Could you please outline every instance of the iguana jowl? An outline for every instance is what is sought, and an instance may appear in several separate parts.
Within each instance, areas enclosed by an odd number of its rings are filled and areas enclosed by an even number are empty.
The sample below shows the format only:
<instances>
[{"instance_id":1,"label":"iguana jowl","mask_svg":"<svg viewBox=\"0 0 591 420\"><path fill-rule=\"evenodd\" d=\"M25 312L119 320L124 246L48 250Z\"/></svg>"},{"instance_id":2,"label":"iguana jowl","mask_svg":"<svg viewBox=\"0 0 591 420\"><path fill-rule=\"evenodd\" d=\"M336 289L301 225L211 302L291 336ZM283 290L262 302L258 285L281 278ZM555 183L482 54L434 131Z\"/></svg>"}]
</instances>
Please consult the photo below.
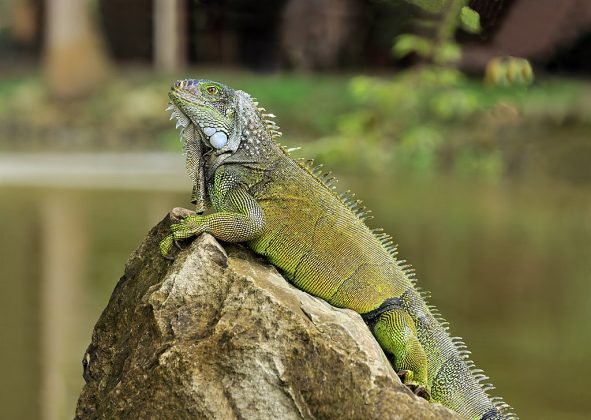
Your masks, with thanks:
<instances>
[{"instance_id":1,"label":"iguana jowl","mask_svg":"<svg viewBox=\"0 0 591 420\"><path fill-rule=\"evenodd\" d=\"M295 286L340 308L348 308L360 313L406 384L418 394L442 404L466 417L486 420L517 418L500 398L490 398L487 393L493 386L482 382L488 378L473 366L462 341L447 334L447 325L418 291L409 266L396 258L396 249L389 236L365 226L363 209L349 194L336 194L332 181L305 164L295 160L273 139L280 135L269 114L244 92L208 80L185 80L176 82L170 93L172 117L176 117L187 158L187 168L194 184L193 197L198 213L172 225L172 232L159 245L166 256L176 240L207 232L224 241L245 243L256 252L268 258ZM209 207L214 211L209 214L199 214Z\"/></svg>"}]
</instances>

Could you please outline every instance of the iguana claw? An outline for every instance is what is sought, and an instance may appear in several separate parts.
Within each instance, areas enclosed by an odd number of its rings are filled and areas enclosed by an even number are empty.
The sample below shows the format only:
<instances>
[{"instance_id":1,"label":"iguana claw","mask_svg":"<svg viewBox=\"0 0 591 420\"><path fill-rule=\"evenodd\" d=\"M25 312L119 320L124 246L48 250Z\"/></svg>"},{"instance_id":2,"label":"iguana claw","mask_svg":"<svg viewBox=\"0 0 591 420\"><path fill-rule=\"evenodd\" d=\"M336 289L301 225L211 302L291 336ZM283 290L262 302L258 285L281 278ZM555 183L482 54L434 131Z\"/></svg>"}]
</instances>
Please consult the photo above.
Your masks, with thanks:
<instances>
[{"instance_id":1,"label":"iguana claw","mask_svg":"<svg viewBox=\"0 0 591 420\"><path fill-rule=\"evenodd\" d=\"M405 383L407 379L407 376L411 373L409 370L403 369L396 372L402 383Z\"/></svg>"},{"instance_id":2,"label":"iguana claw","mask_svg":"<svg viewBox=\"0 0 591 420\"><path fill-rule=\"evenodd\" d=\"M417 396L429 401L431 397L430 393L424 386L420 385L418 386L417 386L413 389L414 386L409 386L409 387L413 392Z\"/></svg>"},{"instance_id":3,"label":"iguana claw","mask_svg":"<svg viewBox=\"0 0 591 420\"><path fill-rule=\"evenodd\" d=\"M169 254L173 247L173 246L180 250L184 249L180 244L178 240L195 236L200 233L201 223L200 216L191 213L179 216L171 217L173 221L178 221L178 223L172 223L170 227L172 233L168 235L160 242L159 247L162 255L166 258L172 260L175 258L169 255Z\"/></svg>"},{"instance_id":4,"label":"iguana claw","mask_svg":"<svg viewBox=\"0 0 591 420\"><path fill-rule=\"evenodd\" d=\"M409 370L403 369L396 372L400 379L402 383L408 387L414 394L428 401L430 400L430 393L426 387L422 385L417 384L412 381L412 372Z\"/></svg>"}]
</instances>

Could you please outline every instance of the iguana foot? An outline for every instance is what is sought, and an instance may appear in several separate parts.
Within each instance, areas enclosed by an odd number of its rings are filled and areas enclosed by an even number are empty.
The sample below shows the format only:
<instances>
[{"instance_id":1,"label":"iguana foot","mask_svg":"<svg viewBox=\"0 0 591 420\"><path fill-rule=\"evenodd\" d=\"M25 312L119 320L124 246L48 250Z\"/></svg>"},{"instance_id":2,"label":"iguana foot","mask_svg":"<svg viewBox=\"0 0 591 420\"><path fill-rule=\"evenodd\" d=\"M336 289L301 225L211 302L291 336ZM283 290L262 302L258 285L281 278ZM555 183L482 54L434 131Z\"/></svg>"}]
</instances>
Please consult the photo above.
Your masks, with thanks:
<instances>
[{"instance_id":1,"label":"iguana foot","mask_svg":"<svg viewBox=\"0 0 591 420\"><path fill-rule=\"evenodd\" d=\"M175 223L171 225L172 234L175 240L188 238L193 236L197 236L203 232L203 220L204 216L196 215L191 215L186 217L178 223Z\"/></svg>"},{"instance_id":2,"label":"iguana foot","mask_svg":"<svg viewBox=\"0 0 591 420\"><path fill-rule=\"evenodd\" d=\"M169 260L174 260L174 256L170 255L173 246L182 251L183 249L178 240L184 237L189 237L182 234L186 234L187 229L182 227L186 224L186 219L195 215L195 212L179 207L172 210L169 215L172 222L173 222L171 226L172 233L168 235L160 242L159 247L162 255ZM175 234L177 230L181 232Z\"/></svg>"},{"instance_id":3,"label":"iguana foot","mask_svg":"<svg viewBox=\"0 0 591 420\"><path fill-rule=\"evenodd\" d=\"M406 383L407 378L411 373L409 370L403 369L396 372L398 376L403 384Z\"/></svg>"},{"instance_id":4,"label":"iguana foot","mask_svg":"<svg viewBox=\"0 0 591 420\"><path fill-rule=\"evenodd\" d=\"M412 381L412 372L409 370L403 369L397 372L397 373L402 383L408 387L414 394L428 401L430 400L430 393L425 386L417 384Z\"/></svg>"},{"instance_id":5,"label":"iguana foot","mask_svg":"<svg viewBox=\"0 0 591 420\"><path fill-rule=\"evenodd\" d=\"M424 399L428 401L430 401L431 395L430 397L430 393L424 386L420 385L417 385L419 386L413 385L411 386L407 385L415 395Z\"/></svg>"},{"instance_id":6,"label":"iguana foot","mask_svg":"<svg viewBox=\"0 0 591 420\"><path fill-rule=\"evenodd\" d=\"M184 247L180 243L174 236L174 234L167 235L160 243L159 247L162 254L165 258L170 260L174 260L174 256L170 255L170 251L172 250L173 246L180 251L184 250Z\"/></svg>"}]
</instances>

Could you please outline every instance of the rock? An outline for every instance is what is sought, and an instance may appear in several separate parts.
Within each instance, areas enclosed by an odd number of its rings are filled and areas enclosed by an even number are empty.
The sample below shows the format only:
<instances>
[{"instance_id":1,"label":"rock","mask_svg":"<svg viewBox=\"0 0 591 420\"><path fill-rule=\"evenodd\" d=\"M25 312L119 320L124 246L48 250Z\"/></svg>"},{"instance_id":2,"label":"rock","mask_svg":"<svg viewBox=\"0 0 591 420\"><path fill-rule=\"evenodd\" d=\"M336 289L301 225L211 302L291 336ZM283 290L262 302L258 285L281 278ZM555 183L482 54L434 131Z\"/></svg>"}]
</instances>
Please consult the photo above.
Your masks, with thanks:
<instances>
[{"instance_id":1,"label":"rock","mask_svg":"<svg viewBox=\"0 0 591 420\"><path fill-rule=\"evenodd\" d=\"M328 418L351 419L436 419L457 418L448 409L414 396L400 381L359 315L351 311L338 309L289 285L273 267L244 247L228 244L223 248L211 235L203 235L196 239L171 262L159 255L158 242L169 230L170 221L168 217L151 231L126 264L125 271L95 327L90 344L83 360L85 385L78 402L75 418L232 419L297 419Z\"/></svg>"}]
</instances>

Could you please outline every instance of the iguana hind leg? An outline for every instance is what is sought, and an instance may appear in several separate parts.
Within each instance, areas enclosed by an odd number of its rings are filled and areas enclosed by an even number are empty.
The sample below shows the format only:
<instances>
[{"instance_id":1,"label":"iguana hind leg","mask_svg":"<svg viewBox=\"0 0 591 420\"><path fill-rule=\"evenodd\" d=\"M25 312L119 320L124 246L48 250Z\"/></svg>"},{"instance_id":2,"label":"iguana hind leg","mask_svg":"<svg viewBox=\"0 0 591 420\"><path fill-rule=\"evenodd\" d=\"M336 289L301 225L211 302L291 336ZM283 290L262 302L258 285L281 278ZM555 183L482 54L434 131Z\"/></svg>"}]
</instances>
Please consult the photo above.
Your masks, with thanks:
<instances>
[{"instance_id":1,"label":"iguana hind leg","mask_svg":"<svg viewBox=\"0 0 591 420\"><path fill-rule=\"evenodd\" d=\"M393 357L394 361L394 367L405 384L418 395L429 400L429 387L427 381L427 360L425 352L418 339L414 322L408 313L402 308L394 308L386 311L379 316L373 326L373 331L376 338L383 349Z\"/></svg>"}]
</instances>

